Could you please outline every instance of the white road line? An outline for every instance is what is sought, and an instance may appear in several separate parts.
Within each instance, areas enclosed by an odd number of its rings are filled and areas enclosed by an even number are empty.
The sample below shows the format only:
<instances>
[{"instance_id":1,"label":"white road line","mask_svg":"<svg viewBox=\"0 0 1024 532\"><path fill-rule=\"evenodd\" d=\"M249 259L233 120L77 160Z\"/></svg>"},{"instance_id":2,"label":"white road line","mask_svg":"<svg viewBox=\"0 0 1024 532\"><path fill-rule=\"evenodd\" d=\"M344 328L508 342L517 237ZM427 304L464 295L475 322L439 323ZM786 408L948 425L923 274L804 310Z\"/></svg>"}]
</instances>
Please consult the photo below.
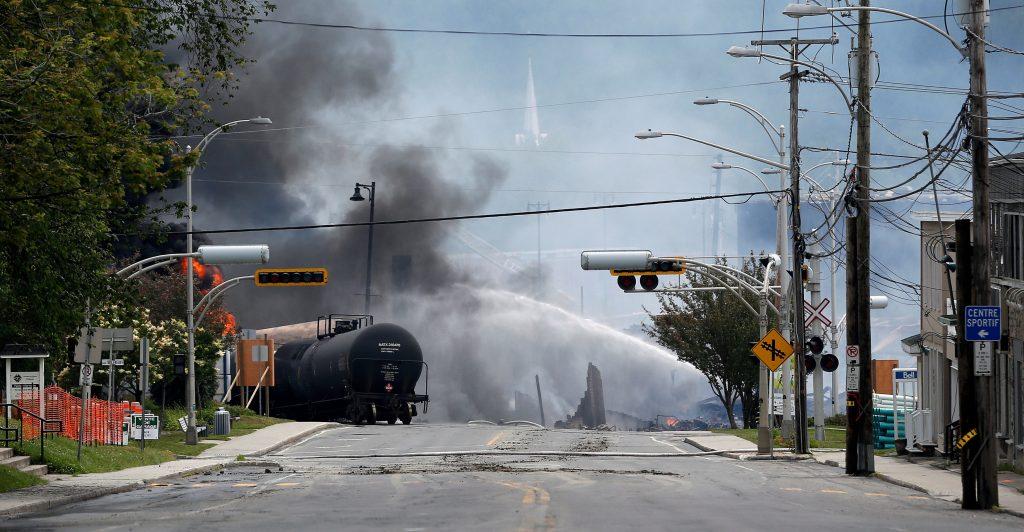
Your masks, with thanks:
<instances>
[{"instance_id":1,"label":"white road line","mask_svg":"<svg viewBox=\"0 0 1024 532\"><path fill-rule=\"evenodd\" d=\"M327 433L328 432L346 430L351 427L347 427L343 426L341 427L337 427L328 431L323 431L313 434L306 438L293 445L289 446L289 448L293 449L302 445L307 442L311 440Z\"/></svg>"},{"instance_id":2,"label":"white road line","mask_svg":"<svg viewBox=\"0 0 1024 532\"><path fill-rule=\"evenodd\" d=\"M656 438L650 435L650 439L660 444L668 446L683 454L690 454L671 443L663 441Z\"/></svg>"},{"instance_id":3,"label":"white road line","mask_svg":"<svg viewBox=\"0 0 1024 532\"><path fill-rule=\"evenodd\" d=\"M737 464L732 464L736 467L749 471L757 473L758 472L753 469Z\"/></svg>"}]
</instances>

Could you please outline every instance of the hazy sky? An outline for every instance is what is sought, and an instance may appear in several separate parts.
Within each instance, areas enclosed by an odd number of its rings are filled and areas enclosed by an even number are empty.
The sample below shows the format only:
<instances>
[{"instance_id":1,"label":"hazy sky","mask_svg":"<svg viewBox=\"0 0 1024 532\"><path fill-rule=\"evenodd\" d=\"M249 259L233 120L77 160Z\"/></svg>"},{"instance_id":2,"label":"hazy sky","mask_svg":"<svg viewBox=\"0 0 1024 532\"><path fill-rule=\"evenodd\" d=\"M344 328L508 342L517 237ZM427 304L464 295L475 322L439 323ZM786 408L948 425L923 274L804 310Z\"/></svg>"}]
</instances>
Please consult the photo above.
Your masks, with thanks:
<instances>
[{"instance_id":1,"label":"hazy sky","mask_svg":"<svg viewBox=\"0 0 1024 532\"><path fill-rule=\"evenodd\" d=\"M318 43L304 51L308 60L326 70L347 60L335 47L341 39L384 51L381 60L392 61L381 98L341 98L310 118L275 119L275 127L320 126L324 138L352 156L353 164L308 176L293 194L305 200L306 215L320 222L339 221L353 209L366 209L347 200L352 182L376 179L357 154L386 144L427 146L443 160L446 186L469 189L478 186L468 159L482 154L505 168L507 175L493 191L464 212L436 212L440 215L519 210L539 201L556 208L709 194L714 174L708 166L720 152L678 139L635 140L633 133L646 128L684 133L774 159L773 149L763 131L742 111L723 106L697 107L690 102L704 95L736 99L758 108L778 124L787 124L787 86L777 80L786 67L756 60L731 58L723 52L732 45L746 45L759 35L656 38L587 38L486 36L363 32L265 24L256 26L256 33L299 34ZM284 2L274 17L289 20L407 28L560 33L674 33L760 30L761 1L689 1L676 2L494 2L464 1ZM548 216L542 218L540 244L543 250L639 248L662 254L702 255L711 248L704 234L712 206L692 204ZM874 26L881 81L966 88L967 66L948 42L917 24L902 22ZM578 310L582 293L584 314L622 328L638 321L642 306L654 308L654 296L621 294L607 274L579 271L578 255L567 251L544 260L565 305ZM873 111L895 134L920 145L922 128L940 137L962 105L965 96L879 89L873 91ZM835 88L824 83L801 84L800 144L846 149L850 122ZM538 237L535 217L464 223L464 227L502 251L519 252L525 264L534 264ZM875 218L872 253L901 276L918 281L917 239ZM482 112L524 105L528 58L533 62L541 130L549 135L540 149L515 146L514 135L522 130L523 110ZM876 346L890 331L896 339L918 332L918 308L894 301L887 310L874 312ZM773 219L751 219L754 208L723 205L722 251L731 255L739 250L736 234L743 226L773 224ZM1023 49L1024 8L993 13L989 40ZM1021 58L989 53L990 90L1019 90L1022 81ZM196 181L197 223L205 228L245 226L252 224L203 205L203 197L226 184ZM300 150L318 138L317 128L259 133L260 150ZM851 33L838 26L839 45L807 52L845 76ZM230 190L237 197L271 205L281 192L276 185L236 184ZM873 148L877 152L914 155L922 153L875 126ZM233 175L228 166L199 169L197 179L285 179L270 168L258 175ZM785 1L765 1L765 29L795 28L795 21L781 15ZM723 175L723 192L755 191L761 187L748 175L734 170ZM905 1L886 4L921 16L942 14L943 1ZM905 169L873 173L879 183L896 183L910 172ZM897 212L932 209L929 196L920 203L892 205ZM835 157L823 153L805 153L804 168ZM309 81L282 71L275 83L300 85ZM725 161L759 170L764 165L725 154ZM814 176L829 185L835 179L831 168L821 168ZM362 276L361 253L352 252L352 275ZM471 253L462 243L444 244L450 254ZM800 31L800 37L828 37L830 29ZM378 197L395 193L383 179L378 181ZM377 210L378 219L402 218L404 213ZM828 25L828 18L804 19L803 26ZM235 305L251 301L240 292L229 299ZM768 33L765 38L786 38L797 32ZM950 30L958 40L964 35L950 19ZM423 196L423 210L430 213L431 197ZM230 104L219 116L234 119ZM899 354L898 340L885 353ZM993 0L994 9L1013 2ZM275 101L274 107L304 103ZM1014 129L1014 121L992 126ZM337 91L353 90L339 80ZM966 210L967 203L944 208ZM223 240L254 240L256 235ZM895 161L876 157L876 165ZM334 91L329 81L320 91ZM444 114L442 118L408 118Z\"/></svg>"}]
</instances>

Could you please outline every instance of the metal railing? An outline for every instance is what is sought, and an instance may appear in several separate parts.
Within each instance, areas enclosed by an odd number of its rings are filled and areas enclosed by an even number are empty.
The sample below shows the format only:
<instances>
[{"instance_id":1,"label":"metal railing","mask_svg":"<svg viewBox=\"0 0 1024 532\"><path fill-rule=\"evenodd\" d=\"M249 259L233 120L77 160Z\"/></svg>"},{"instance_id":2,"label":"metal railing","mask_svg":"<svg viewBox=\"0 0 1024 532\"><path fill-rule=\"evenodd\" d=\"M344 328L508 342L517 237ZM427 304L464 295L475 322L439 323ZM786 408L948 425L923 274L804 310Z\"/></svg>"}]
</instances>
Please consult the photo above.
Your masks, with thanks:
<instances>
[{"instance_id":1,"label":"metal railing","mask_svg":"<svg viewBox=\"0 0 1024 532\"><path fill-rule=\"evenodd\" d=\"M4 426L0 428L4 432L4 436L0 440L6 446L15 441L19 442L19 447L24 441L24 417L26 414L30 417L38 421L40 426L39 436L40 444L40 460L45 463L45 440L47 434L59 434L63 432L63 422L60 420L48 420L14 403L0 403L0 408L4 413ZM10 422L11 418L10 411L12 408L20 412L22 421L20 427L11 427ZM58 429L47 429L47 424L54 423L58 424ZM16 438L10 437L11 432L17 434Z\"/></svg>"}]
</instances>

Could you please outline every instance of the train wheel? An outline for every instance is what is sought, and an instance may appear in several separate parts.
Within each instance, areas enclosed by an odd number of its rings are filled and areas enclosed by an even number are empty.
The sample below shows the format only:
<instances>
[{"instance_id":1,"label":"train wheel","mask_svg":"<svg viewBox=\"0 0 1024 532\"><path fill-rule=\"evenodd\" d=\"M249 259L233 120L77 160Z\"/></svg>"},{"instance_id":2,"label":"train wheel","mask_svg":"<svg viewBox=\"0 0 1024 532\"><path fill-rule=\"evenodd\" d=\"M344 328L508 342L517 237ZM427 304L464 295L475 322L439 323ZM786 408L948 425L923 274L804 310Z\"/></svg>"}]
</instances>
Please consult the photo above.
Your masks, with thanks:
<instances>
[{"instance_id":1,"label":"train wheel","mask_svg":"<svg viewBox=\"0 0 1024 532\"><path fill-rule=\"evenodd\" d=\"M350 404L346 410L346 416L350 422L356 425L360 425L362 421L362 416L358 407L354 404Z\"/></svg>"},{"instance_id":2,"label":"train wheel","mask_svg":"<svg viewBox=\"0 0 1024 532\"><path fill-rule=\"evenodd\" d=\"M396 424L397 420L397 416L393 413L389 413L386 418L386 420L389 425L393 425Z\"/></svg>"},{"instance_id":3,"label":"train wheel","mask_svg":"<svg viewBox=\"0 0 1024 532\"><path fill-rule=\"evenodd\" d=\"M376 424L377 420L376 408L374 404L370 404L367 410L365 419L367 424L371 425Z\"/></svg>"},{"instance_id":4,"label":"train wheel","mask_svg":"<svg viewBox=\"0 0 1024 532\"><path fill-rule=\"evenodd\" d=\"M403 424L407 425L411 423L412 417L407 414L403 414L399 416L399 418Z\"/></svg>"},{"instance_id":5,"label":"train wheel","mask_svg":"<svg viewBox=\"0 0 1024 532\"><path fill-rule=\"evenodd\" d=\"M407 425L411 423L412 417L412 409L410 404L406 404L402 406L401 410L398 415L398 419L399 418L403 424Z\"/></svg>"}]
</instances>

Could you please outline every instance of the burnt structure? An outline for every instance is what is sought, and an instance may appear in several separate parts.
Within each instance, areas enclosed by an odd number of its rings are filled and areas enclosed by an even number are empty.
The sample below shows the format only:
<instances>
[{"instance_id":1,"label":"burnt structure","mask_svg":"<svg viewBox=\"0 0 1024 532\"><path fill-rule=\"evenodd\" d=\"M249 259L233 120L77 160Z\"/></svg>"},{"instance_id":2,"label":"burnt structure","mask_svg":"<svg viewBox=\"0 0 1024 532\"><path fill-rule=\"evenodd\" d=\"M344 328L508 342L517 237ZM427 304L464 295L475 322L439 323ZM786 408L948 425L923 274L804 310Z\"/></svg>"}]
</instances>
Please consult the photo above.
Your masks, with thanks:
<instances>
[{"instance_id":1,"label":"burnt structure","mask_svg":"<svg viewBox=\"0 0 1024 532\"><path fill-rule=\"evenodd\" d=\"M598 368L591 363L588 363L587 378L587 388L575 413L567 416L567 420L556 422L556 428L596 428L607 424L606 417L606 412L604 404L602 379Z\"/></svg>"}]
</instances>

